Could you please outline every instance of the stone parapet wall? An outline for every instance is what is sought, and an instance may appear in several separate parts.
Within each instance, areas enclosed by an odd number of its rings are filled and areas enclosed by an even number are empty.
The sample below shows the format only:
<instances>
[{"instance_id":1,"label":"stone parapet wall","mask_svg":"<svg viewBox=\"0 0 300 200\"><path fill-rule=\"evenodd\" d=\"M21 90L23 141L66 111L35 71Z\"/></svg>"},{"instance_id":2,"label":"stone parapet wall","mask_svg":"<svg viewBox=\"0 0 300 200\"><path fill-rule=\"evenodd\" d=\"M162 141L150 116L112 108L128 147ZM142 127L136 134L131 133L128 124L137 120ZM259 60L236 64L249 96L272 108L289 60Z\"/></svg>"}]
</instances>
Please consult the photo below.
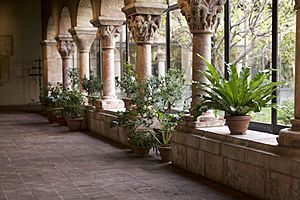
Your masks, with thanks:
<instances>
[{"instance_id":1,"label":"stone parapet wall","mask_svg":"<svg viewBox=\"0 0 300 200\"><path fill-rule=\"evenodd\" d=\"M278 136L269 134L250 131L244 136L230 136L227 128L223 127L215 128L195 129L191 129L184 127L179 127L173 138L173 165L232 187L236 189L261 199L276 200L298 200L300 197L300 158L299 150L285 148L277 146L276 137Z\"/></svg>"},{"instance_id":2,"label":"stone parapet wall","mask_svg":"<svg viewBox=\"0 0 300 200\"><path fill-rule=\"evenodd\" d=\"M86 111L86 125L88 130L99 135L110 139L114 141L122 144L128 146L128 143L127 138L122 128L110 128L110 123L113 118L115 118L115 113L110 111L106 111L96 112L91 110L87 110L89 111Z\"/></svg>"}]
</instances>

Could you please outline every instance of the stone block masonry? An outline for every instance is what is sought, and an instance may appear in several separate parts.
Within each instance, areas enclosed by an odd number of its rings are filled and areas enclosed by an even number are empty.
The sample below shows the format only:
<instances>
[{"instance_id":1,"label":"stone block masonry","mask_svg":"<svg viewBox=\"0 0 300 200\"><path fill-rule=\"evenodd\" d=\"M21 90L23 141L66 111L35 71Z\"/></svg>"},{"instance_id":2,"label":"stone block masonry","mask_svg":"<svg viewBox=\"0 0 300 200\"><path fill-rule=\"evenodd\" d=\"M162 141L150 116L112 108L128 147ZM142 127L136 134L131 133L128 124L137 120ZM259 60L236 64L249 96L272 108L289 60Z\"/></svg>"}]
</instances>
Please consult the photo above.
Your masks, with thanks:
<instances>
[{"instance_id":1,"label":"stone block masonry","mask_svg":"<svg viewBox=\"0 0 300 200\"><path fill-rule=\"evenodd\" d=\"M179 127L173 138L173 165L199 175L204 176L261 199L272 200L299 200L300 163L299 156L299 150L278 146L275 135L250 131L244 136L231 136L226 127L197 129L190 131L185 127Z\"/></svg>"}]
</instances>

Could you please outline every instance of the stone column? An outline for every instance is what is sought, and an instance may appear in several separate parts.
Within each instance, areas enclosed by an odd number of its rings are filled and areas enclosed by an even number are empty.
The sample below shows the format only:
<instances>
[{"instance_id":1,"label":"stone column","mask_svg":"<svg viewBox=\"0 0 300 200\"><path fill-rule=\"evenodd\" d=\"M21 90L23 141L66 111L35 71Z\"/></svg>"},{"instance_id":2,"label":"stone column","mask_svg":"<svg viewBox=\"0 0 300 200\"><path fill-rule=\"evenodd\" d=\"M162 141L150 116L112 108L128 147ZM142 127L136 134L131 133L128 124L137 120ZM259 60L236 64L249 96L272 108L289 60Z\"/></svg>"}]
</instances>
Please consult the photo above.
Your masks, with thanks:
<instances>
[{"instance_id":1,"label":"stone column","mask_svg":"<svg viewBox=\"0 0 300 200\"><path fill-rule=\"evenodd\" d=\"M219 14L222 10L226 0L196 0L192 1L186 0L178 0L179 5L182 13L185 17L188 23L190 30L193 35L193 47L192 76L194 81L203 82L207 82L205 77L198 72L203 71L207 69L205 63L196 55L199 54L205 58L209 62L211 62L211 39L214 28L218 18L219 18ZM193 84L192 89L192 108L201 102L198 96L200 93L195 84Z\"/></svg>"},{"instance_id":2,"label":"stone column","mask_svg":"<svg viewBox=\"0 0 300 200\"><path fill-rule=\"evenodd\" d=\"M71 35L59 35L56 37L57 43L59 45L57 45L60 56L61 54L62 62L62 74L63 84L63 88L66 89L70 86L70 82L68 74L69 69L72 67L73 62L72 57L74 50L74 43L72 38Z\"/></svg>"},{"instance_id":3,"label":"stone column","mask_svg":"<svg viewBox=\"0 0 300 200\"><path fill-rule=\"evenodd\" d=\"M62 82L61 69L55 62L57 58L58 55L57 50L57 43L54 39L52 40L44 40L41 42L42 48L42 57L43 65L42 63L43 71L43 84L46 85L49 83L54 84L58 82Z\"/></svg>"},{"instance_id":4,"label":"stone column","mask_svg":"<svg viewBox=\"0 0 300 200\"><path fill-rule=\"evenodd\" d=\"M166 71L166 69L165 60L166 62L164 54L160 52L160 53L157 54L158 70L158 76L163 77L165 77Z\"/></svg>"},{"instance_id":5,"label":"stone column","mask_svg":"<svg viewBox=\"0 0 300 200\"><path fill-rule=\"evenodd\" d=\"M279 132L279 136L277 139L279 145L284 146L292 147L296 148L300 148L300 0L296 0L295 3L295 10L297 11L296 18L296 44L295 75L295 83L294 104L294 118L291 122L292 126L291 128L283 129Z\"/></svg>"},{"instance_id":6,"label":"stone column","mask_svg":"<svg viewBox=\"0 0 300 200\"><path fill-rule=\"evenodd\" d=\"M81 81L84 77L89 78L90 76L90 68L89 70L90 64L90 49L96 37L97 32L97 28L93 27L75 27L69 30L70 34L71 33L74 40L77 46L79 54L79 65L80 75L80 79ZM81 90L82 92L82 87Z\"/></svg>"},{"instance_id":7,"label":"stone column","mask_svg":"<svg viewBox=\"0 0 300 200\"><path fill-rule=\"evenodd\" d=\"M119 24L115 25L108 25L108 23L104 23L100 19L100 23L92 22L97 25L99 30L98 34L101 39L102 59L102 71L103 93L103 100L100 101L100 107L103 109L115 109L124 108L124 102L116 97L115 86L115 57L114 52L115 48L116 38L119 34L121 30L121 25L123 22L119 20Z\"/></svg>"},{"instance_id":8,"label":"stone column","mask_svg":"<svg viewBox=\"0 0 300 200\"><path fill-rule=\"evenodd\" d=\"M150 2L145 0L145 2L134 0L130 1L125 1L125 6L122 10L126 15L128 23L128 27L131 33L133 38L137 45L136 54L136 68L138 80L143 80L147 77L151 76L152 72L151 65L151 45L153 42L154 35L159 27L162 13L166 7L162 2L158 0L154 0Z\"/></svg>"}]
</instances>

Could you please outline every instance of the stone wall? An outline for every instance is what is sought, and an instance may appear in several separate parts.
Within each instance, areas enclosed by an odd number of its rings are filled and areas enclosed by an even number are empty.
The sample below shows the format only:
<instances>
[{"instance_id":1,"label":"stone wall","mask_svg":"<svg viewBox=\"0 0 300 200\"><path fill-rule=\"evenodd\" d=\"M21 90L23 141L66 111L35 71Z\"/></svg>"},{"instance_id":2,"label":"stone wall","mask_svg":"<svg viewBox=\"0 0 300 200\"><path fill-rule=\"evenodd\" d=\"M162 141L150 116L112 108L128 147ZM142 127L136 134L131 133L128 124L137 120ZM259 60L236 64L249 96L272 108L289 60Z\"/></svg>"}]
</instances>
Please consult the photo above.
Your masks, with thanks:
<instances>
[{"instance_id":1,"label":"stone wall","mask_svg":"<svg viewBox=\"0 0 300 200\"><path fill-rule=\"evenodd\" d=\"M110 128L110 123L115 117L114 112L108 111L94 112L96 111L88 110L90 111L86 111L87 125L87 129L92 132L102 136L110 139L114 141L122 144L127 146L128 144L127 138L122 128Z\"/></svg>"},{"instance_id":2,"label":"stone wall","mask_svg":"<svg viewBox=\"0 0 300 200\"><path fill-rule=\"evenodd\" d=\"M299 150L295 150L281 147L278 147L275 135L250 131L244 136L230 136L227 128L188 129L182 127L174 134L173 143L173 164L181 168L227 185L261 199L276 200L298 200L300 195L300 169Z\"/></svg>"},{"instance_id":3,"label":"stone wall","mask_svg":"<svg viewBox=\"0 0 300 200\"><path fill-rule=\"evenodd\" d=\"M179 126L173 137L173 165L196 174L200 175L232 187L253 196L261 199L274 200L298 200L300 195L300 149L292 149L284 147L279 147L276 140L276 135L253 131L248 131L246 135L235 136L229 135L229 131L227 127L204 128L200 129L188 128L185 126ZM96 112L88 110L86 114L88 130L124 145L128 145L125 134L122 128L109 128L110 121L115 117L115 112L107 111Z\"/></svg>"},{"instance_id":4,"label":"stone wall","mask_svg":"<svg viewBox=\"0 0 300 200\"><path fill-rule=\"evenodd\" d=\"M33 101L37 103L39 95L38 77L31 77L29 73L37 73L37 70L31 70L32 66L37 66L34 60L38 59L40 56L41 28L41 11L40 0L26 1L21 0L11 1L5 0L0 2L0 50L0 67L1 71L0 78L0 105L14 105L27 104Z\"/></svg>"}]
</instances>

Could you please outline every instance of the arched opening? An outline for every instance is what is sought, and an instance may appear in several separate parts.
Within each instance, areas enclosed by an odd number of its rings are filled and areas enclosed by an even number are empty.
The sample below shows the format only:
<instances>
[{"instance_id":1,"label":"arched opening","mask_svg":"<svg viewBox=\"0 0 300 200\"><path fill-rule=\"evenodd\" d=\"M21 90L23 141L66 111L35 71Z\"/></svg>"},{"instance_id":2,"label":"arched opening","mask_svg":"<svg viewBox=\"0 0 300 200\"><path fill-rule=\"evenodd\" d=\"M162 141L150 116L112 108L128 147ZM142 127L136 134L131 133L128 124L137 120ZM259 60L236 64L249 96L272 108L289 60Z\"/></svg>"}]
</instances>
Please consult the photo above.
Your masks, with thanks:
<instances>
[{"instance_id":1,"label":"arched opening","mask_svg":"<svg viewBox=\"0 0 300 200\"><path fill-rule=\"evenodd\" d=\"M68 30L71 28L71 19L69 11L67 7L64 7L62 10L61 14L60 23L60 31L59 29L60 34L69 34Z\"/></svg>"},{"instance_id":2,"label":"arched opening","mask_svg":"<svg viewBox=\"0 0 300 200\"><path fill-rule=\"evenodd\" d=\"M92 26L92 23L91 25L90 21L93 17L93 13L92 6L90 0L81 0L79 3L79 5L77 15L77 26Z\"/></svg>"},{"instance_id":3,"label":"arched opening","mask_svg":"<svg viewBox=\"0 0 300 200\"><path fill-rule=\"evenodd\" d=\"M55 27L55 23L54 20L52 16L50 16L48 21L47 28L47 34L46 38L49 39L47 40L54 39L56 35Z\"/></svg>"}]
</instances>

